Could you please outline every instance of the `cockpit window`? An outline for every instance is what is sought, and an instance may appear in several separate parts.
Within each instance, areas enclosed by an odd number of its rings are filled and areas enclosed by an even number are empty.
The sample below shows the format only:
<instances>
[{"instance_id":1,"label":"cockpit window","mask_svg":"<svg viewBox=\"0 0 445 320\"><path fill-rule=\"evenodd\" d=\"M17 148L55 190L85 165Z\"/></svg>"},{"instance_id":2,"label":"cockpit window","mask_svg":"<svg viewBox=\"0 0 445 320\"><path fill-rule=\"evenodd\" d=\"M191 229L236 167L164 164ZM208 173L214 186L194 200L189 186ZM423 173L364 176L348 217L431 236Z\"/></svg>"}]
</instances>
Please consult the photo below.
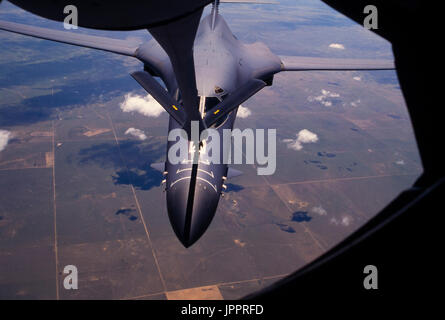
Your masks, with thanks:
<instances>
[{"instance_id":1,"label":"cockpit window","mask_svg":"<svg viewBox=\"0 0 445 320\"><path fill-rule=\"evenodd\" d=\"M218 86L215 86L214 90L216 94L220 94L224 92L224 90Z\"/></svg>"}]
</instances>

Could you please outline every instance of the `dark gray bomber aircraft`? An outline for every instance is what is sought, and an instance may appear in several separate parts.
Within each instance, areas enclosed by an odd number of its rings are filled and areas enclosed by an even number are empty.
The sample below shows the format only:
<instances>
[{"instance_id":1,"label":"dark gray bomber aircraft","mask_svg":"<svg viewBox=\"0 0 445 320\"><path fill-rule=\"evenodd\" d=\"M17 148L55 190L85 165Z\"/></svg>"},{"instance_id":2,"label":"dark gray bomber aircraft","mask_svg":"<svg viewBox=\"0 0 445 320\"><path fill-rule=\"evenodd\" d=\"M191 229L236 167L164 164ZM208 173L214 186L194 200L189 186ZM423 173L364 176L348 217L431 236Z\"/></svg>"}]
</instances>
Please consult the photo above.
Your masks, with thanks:
<instances>
[{"instance_id":1,"label":"dark gray bomber aircraft","mask_svg":"<svg viewBox=\"0 0 445 320\"><path fill-rule=\"evenodd\" d=\"M244 44L234 36L224 19L218 12L219 0L215 0L210 14L201 20L202 7L186 15L166 24L146 25L154 39L140 45L136 45L129 41L106 38L29 26L0 20L0 29L34 37L121 54L139 59L144 64L144 71L134 72L132 76L169 114L169 131L178 128L184 128L190 134L192 121L198 121L200 131L210 127L220 131L233 128L238 106L264 87L272 85L274 74L285 71L337 70L387 70L395 68L392 61L355 59L340 59L301 57L280 57L274 54L262 43ZM179 164L170 163L168 157L165 163L151 165L166 175L167 206L170 222L178 238L185 247L189 247L201 237L213 219L226 179L241 174L220 161L220 164L211 163L202 158L200 151L201 147L195 148L189 143L195 161L184 161ZM86 20L83 26L101 29L120 30L109 26L106 19L103 25L94 25L96 20ZM123 30L140 29L139 22L134 25L130 25L127 18ZM224 2L236 2L261 3L261 1L250 0L240 1L233 0ZM160 84L154 77L159 77L166 86ZM10 0L21 6L24 1ZM47 14L48 18L64 21ZM174 142L168 141L167 151ZM38 6L29 11L39 11Z\"/></svg>"}]
</instances>

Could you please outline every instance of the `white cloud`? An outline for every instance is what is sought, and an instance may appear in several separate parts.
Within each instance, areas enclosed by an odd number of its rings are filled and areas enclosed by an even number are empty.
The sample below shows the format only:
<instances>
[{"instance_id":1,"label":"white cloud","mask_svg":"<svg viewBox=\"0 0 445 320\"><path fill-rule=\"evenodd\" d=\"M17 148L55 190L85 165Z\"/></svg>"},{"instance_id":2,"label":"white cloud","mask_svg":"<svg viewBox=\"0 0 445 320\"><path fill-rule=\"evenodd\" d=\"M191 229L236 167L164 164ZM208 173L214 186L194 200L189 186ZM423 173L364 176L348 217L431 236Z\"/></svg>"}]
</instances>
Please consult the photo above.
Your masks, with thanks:
<instances>
[{"instance_id":1,"label":"white cloud","mask_svg":"<svg viewBox=\"0 0 445 320\"><path fill-rule=\"evenodd\" d=\"M314 143L318 141L318 136L314 133L306 129L302 129L297 135L297 140L298 140L303 143Z\"/></svg>"},{"instance_id":2,"label":"white cloud","mask_svg":"<svg viewBox=\"0 0 445 320\"><path fill-rule=\"evenodd\" d=\"M316 101L319 102L326 107L330 107L332 106L332 102L326 99L331 98L339 98L340 96L340 94L323 89L321 91L322 94L319 96L310 96L306 99L310 102Z\"/></svg>"},{"instance_id":3,"label":"white cloud","mask_svg":"<svg viewBox=\"0 0 445 320\"><path fill-rule=\"evenodd\" d=\"M331 48L336 49L343 50L345 49L344 45L337 43L332 43L328 46Z\"/></svg>"},{"instance_id":4,"label":"white cloud","mask_svg":"<svg viewBox=\"0 0 445 320\"><path fill-rule=\"evenodd\" d=\"M332 106L332 102L328 101L321 101L321 105L322 104L326 107L331 107Z\"/></svg>"},{"instance_id":5,"label":"white cloud","mask_svg":"<svg viewBox=\"0 0 445 320\"><path fill-rule=\"evenodd\" d=\"M331 218L330 222L335 225L341 225L346 227L350 225L352 223L353 219L351 216L345 215L339 219L335 218L336 217Z\"/></svg>"},{"instance_id":6,"label":"white cloud","mask_svg":"<svg viewBox=\"0 0 445 320\"><path fill-rule=\"evenodd\" d=\"M303 129L296 134L297 139L287 139L281 140L285 143L287 143L287 147L294 150L298 151L302 149L304 143L314 143L318 141L318 136L314 133L306 129Z\"/></svg>"},{"instance_id":7,"label":"white cloud","mask_svg":"<svg viewBox=\"0 0 445 320\"><path fill-rule=\"evenodd\" d=\"M352 78L354 79L352 80L361 81L361 77L356 76Z\"/></svg>"},{"instance_id":8,"label":"white cloud","mask_svg":"<svg viewBox=\"0 0 445 320\"><path fill-rule=\"evenodd\" d=\"M120 106L123 112L137 112L145 116L150 117L159 117L161 113L165 111L163 107L150 95L144 97L139 95L134 95L130 93L125 96L125 100L121 104Z\"/></svg>"},{"instance_id":9,"label":"white cloud","mask_svg":"<svg viewBox=\"0 0 445 320\"><path fill-rule=\"evenodd\" d=\"M0 128L0 152L4 150L6 147L11 137L11 133L10 131L2 130Z\"/></svg>"},{"instance_id":10,"label":"white cloud","mask_svg":"<svg viewBox=\"0 0 445 320\"><path fill-rule=\"evenodd\" d=\"M311 210L312 212L317 214L321 216L323 216L327 215L327 211L320 205L320 206L313 207Z\"/></svg>"},{"instance_id":11,"label":"white cloud","mask_svg":"<svg viewBox=\"0 0 445 320\"><path fill-rule=\"evenodd\" d=\"M291 139L292 142L290 144L289 142L287 146L290 150L291 149L298 151L302 149L303 147L301 143L297 140L293 140Z\"/></svg>"},{"instance_id":12,"label":"white cloud","mask_svg":"<svg viewBox=\"0 0 445 320\"><path fill-rule=\"evenodd\" d=\"M359 103L360 105L361 101L359 98L358 100L354 101L353 101L349 104L353 107L357 107Z\"/></svg>"},{"instance_id":13,"label":"white cloud","mask_svg":"<svg viewBox=\"0 0 445 320\"><path fill-rule=\"evenodd\" d=\"M129 134L138 138L141 140L146 140L147 138L147 137L143 131L139 129L131 128L130 128L124 133L127 135Z\"/></svg>"},{"instance_id":14,"label":"white cloud","mask_svg":"<svg viewBox=\"0 0 445 320\"><path fill-rule=\"evenodd\" d=\"M341 220L341 224L344 226L349 226L352 222L353 218L352 220L352 217L348 216L343 216Z\"/></svg>"},{"instance_id":15,"label":"white cloud","mask_svg":"<svg viewBox=\"0 0 445 320\"><path fill-rule=\"evenodd\" d=\"M251 115L251 111L247 107L243 107L241 104L238 109L237 116L238 117L242 118L246 118Z\"/></svg>"},{"instance_id":16,"label":"white cloud","mask_svg":"<svg viewBox=\"0 0 445 320\"><path fill-rule=\"evenodd\" d=\"M337 93L332 92L324 89L321 90L321 91L324 96L329 97L339 97L341 96Z\"/></svg>"}]
</instances>

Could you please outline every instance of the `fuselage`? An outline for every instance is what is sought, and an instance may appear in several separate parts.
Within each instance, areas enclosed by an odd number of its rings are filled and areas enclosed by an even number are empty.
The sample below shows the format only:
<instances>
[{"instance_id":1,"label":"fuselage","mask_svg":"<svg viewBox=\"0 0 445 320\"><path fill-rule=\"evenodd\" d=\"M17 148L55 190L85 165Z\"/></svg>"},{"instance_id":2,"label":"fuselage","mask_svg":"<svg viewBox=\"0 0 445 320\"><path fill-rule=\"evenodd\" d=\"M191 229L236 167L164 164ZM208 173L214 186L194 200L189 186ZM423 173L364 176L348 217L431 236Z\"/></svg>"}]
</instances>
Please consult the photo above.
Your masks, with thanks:
<instances>
[{"instance_id":1,"label":"fuselage","mask_svg":"<svg viewBox=\"0 0 445 320\"><path fill-rule=\"evenodd\" d=\"M275 55L262 43L244 44L233 35L223 18L217 14L212 24L213 16L209 15L202 20L198 29L194 45L194 52L195 70L198 94L200 101L200 113L203 118L205 113L232 92L249 80L254 78L268 80L281 68L280 59ZM188 247L198 240L207 229L215 214L222 191L224 182L227 177L228 167L223 161L216 163L209 162L200 151L198 164L194 164L190 161L184 161L178 164L171 164L167 156L165 166L167 202L168 215L173 228L177 236L184 246ZM152 40L143 47L139 54L140 59L158 66L158 70L146 70L161 77L170 93L180 99L173 71L168 58L157 43ZM223 146L222 133L224 129L232 129L236 118L237 108L213 126L219 132L221 137L220 146ZM170 116L169 125L169 131L182 127ZM170 140L167 145L167 151L175 142ZM221 158L223 153L221 149Z\"/></svg>"}]
</instances>

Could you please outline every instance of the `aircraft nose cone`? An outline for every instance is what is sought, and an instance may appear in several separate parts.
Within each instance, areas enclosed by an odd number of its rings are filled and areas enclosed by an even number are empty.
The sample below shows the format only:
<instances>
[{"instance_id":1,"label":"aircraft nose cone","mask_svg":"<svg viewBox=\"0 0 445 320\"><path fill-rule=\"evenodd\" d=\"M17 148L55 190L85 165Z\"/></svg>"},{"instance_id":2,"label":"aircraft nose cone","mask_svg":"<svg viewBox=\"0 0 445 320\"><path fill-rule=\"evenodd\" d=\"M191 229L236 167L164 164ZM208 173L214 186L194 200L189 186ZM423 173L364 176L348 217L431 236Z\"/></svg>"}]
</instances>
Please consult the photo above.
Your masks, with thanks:
<instances>
[{"instance_id":1,"label":"aircraft nose cone","mask_svg":"<svg viewBox=\"0 0 445 320\"><path fill-rule=\"evenodd\" d=\"M194 244L204 233L209 226L215 214L219 198L219 194L216 187L205 181L198 178L194 186L190 183L190 179L185 179L175 184L171 187L167 189L167 206L170 222L176 235L182 244L187 248Z\"/></svg>"}]
</instances>

